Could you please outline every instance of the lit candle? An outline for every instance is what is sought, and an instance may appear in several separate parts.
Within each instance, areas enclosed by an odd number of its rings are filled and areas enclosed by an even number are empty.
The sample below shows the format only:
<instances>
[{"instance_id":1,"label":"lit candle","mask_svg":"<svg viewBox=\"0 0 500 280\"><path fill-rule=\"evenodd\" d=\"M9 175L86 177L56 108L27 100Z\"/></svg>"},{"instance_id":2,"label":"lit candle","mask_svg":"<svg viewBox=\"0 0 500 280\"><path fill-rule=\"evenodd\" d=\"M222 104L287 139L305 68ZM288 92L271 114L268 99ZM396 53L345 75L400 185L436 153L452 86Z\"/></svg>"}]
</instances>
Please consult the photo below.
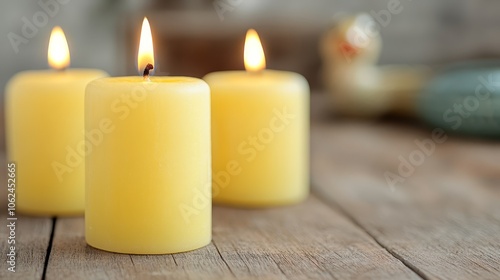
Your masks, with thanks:
<instances>
[{"instance_id":1,"label":"lit candle","mask_svg":"<svg viewBox=\"0 0 500 280\"><path fill-rule=\"evenodd\" d=\"M211 73L204 78L211 88L212 114L213 202L245 206L269 206L295 203L301 201L308 195L309 185L309 87L305 78L296 73L279 71L265 70L265 57L259 38L255 30L249 30L247 34L244 53L246 71L232 71Z\"/></svg>"},{"instance_id":2,"label":"lit candle","mask_svg":"<svg viewBox=\"0 0 500 280\"><path fill-rule=\"evenodd\" d=\"M87 243L93 247L114 252L136 254L158 254L173 253L191 250L207 245L211 239L211 163L210 130L210 89L203 80L187 77L149 77L154 67L153 45L148 21L144 19L138 57L138 69L144 76L105 78L95 80L88 85L85 98L85 122L87 138L96 139L95 144L86 155L86 201L85 222Z\"/></svg>"},{"instance_id":3,"label":"lit candle","mask_svg":"<svg viewBox=\"0 0 500 280\"><path fill-rule=\"evenodd\" d=\"M49 65L56 70L28 71L19 73L10 80L6 89L6 127L8 159L17 164L17 180L16 194L18 211L35 215L64 215L83 214L84 210L84 120L83 116L85 87L89 81L107 75L104 71L92 69L66 69L71 61L65 35L60 27L54 27L49 42L48 57Z\"/></svg>"}]
</instances>

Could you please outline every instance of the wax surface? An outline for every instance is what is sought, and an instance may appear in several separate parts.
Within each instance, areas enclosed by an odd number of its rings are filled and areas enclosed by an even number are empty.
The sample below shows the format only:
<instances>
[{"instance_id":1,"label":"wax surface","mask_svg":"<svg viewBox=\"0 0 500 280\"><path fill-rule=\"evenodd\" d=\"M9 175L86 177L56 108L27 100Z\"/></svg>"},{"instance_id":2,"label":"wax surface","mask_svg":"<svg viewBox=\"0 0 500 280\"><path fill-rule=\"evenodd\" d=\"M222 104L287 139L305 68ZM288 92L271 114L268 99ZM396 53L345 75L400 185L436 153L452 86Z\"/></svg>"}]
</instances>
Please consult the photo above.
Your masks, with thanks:
<instances>
[{"instance_id":1,"label":"wax surface","mask_svg":"<svg viewBox=\"0 0 500 280\"><path fill-rule=\"evenodd\" d=\"M13 77L7 85L6 94L6 121L7 149L9 161L17 162L17 185L16 189L17 209L21 212L34 215L63 215L84 214L84 152L80 147L84 140L84 93L87 83L91 80L108 75L100 70L70 69L65 71L29 71L20 73Z\"/></svg>"},{"instance_id":2,"label":"wax surface","mask_svg":"<svg viewBox=\"0 0 500 280\"><path fill-rule=\"evenodd\" d=\"M141 77L100 78L87 86L85 119L87 138L96 138L86 158L86 208L85 219L87 243L93 247L114 252L137 254L156 254L173 253L191 250L207 245L211 239L211 172L210 129L210 91L208 85L200 79L181 77L152 77L150 82L144 82Z\"/></svg>"},{"instance_id":3,"label":"wax surface","mask_svg":"<svg viewBox=\"0 0 500 280\"><path fill-rule=\"evenodd\" d=\"M211 88L212 112L213 198L214 202L241 206L256 207L289 204L301 201L308 195L309 185L309 88L306 80L299 74L288 72L266 70L259 73L248 73L243 71L218 72L209 74L204 78Z\"/></svg>"}]
</instances>

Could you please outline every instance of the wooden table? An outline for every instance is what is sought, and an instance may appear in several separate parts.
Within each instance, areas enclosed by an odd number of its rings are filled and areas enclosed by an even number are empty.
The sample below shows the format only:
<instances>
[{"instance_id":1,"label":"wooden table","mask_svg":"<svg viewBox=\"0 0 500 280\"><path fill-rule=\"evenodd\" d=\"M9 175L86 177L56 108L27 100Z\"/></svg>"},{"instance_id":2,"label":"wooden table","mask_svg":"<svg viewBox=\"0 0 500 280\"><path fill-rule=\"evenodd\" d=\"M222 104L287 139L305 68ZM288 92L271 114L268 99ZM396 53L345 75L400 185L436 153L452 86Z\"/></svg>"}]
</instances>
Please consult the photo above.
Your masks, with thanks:
<instances>
[{"instance_id":1,"label":"wooden table","mask_svg":"<svg viewBox=\"0 0 500 280\"><path fill-rule=\"evenodd\" d=\"M390 188L384 177L385 171L398 174L399 156L407 158L416 148L415 139L430 138L430 130L412 124L389 121L342 120L331 118L322 107L324 103L321 96L314 96L311 132L312 162L312 194L303 204L288 207L249 210L215 206L213 216L213 243L199 250L172 255L146 256L116 254L100 251L86 245L83 232L84 224L83 218L39 218L19 216L16 232L17 244L17 265L15 274L6 271L7 234L5 225L1 227L1 245L2 259L0 279L236 279L354 279L500 279L500 143L450 136L446 143L438 144L433 154L396 188ZM2 169L2 202L5 203L5 163ZM6 225L6 211L2 210L1 217Z\"/></svg>"}]
</instances>

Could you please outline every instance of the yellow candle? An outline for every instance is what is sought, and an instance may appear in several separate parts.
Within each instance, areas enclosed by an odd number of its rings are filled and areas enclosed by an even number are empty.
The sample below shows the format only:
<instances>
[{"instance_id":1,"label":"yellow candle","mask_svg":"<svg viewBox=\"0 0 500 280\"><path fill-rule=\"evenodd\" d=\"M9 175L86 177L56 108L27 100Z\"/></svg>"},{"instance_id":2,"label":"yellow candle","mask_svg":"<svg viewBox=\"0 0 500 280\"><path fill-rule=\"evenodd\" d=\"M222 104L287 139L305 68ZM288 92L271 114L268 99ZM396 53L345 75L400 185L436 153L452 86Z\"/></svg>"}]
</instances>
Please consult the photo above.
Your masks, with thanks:
<instances>
[{"instance_id":1,"label":"yellow candle","mask_svg":"<svg viewBox=\"0 0 500 280\"><path fill-rule=\"evenodd\" d=\"M94 247L113 252L137 254L156 254L173 253L191 250L207 245L211 239L211 163L210 130L210 91L208 85L200 79L185 77L133 77L102 78L92 82L87 87L85 101L85 122L87 138L96 139L92 149L88 149L86 160L86 207L85 218L87 243ZM145 19L141 36L140 52L146 44L151 55L139 54L139 69L145 69L148 63L153 64L152 46L149 25Z\"/></svg>"},{"instance_id":2,"label":"yellow candle","mask_svg":"<svg viewBox=\"0 0 500 280\"><path fill-rule=\"evenodd\" d=\"M17 74L9 82L6 89L6 119L7 149L9 160L17 163L17 207L20 212L36 215L60 215L83 214L84 210L84 121L83 116L85 87L89 81L107 75L104 71L87 69L60 70L69 66L69 53L64 34L60 28L56 26L52 33L49 45L49 64L60 71L28 71Z\"/></svg>"},{"instance_id":3,"label":"yellow candle","mask_svg":"<svg viewBox=\"0 0 500 280\"><path fill-rule=\"evenodd\" d=\"M307 81L299 74L281 71L262 70L265 66L264 54L257 33L251 29L247 34L245 49L245 64L247 71L212 72L203 79L211 86L213 174L213 202L252 207L280 205L299 202L308 195L309 183L309 89Z\"/></svg>"}]
</instances>

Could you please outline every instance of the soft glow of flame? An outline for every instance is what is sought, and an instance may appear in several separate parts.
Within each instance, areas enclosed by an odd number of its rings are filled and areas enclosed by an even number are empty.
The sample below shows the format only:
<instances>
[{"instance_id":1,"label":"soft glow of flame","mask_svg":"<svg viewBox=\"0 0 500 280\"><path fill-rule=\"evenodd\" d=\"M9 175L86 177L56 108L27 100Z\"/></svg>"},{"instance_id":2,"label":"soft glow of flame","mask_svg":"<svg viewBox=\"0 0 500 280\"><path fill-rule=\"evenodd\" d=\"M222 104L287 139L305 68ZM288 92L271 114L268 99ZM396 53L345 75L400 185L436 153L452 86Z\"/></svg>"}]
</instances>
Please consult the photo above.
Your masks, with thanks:
<instances>
[{"instance_id":1,"label":"soft glow of flame","mask_svg":"<svg viewBox=\"0 0 500 280\"><path fill-rule=\"evenodd\" d=\"M150 25L148 19L144 18L142 26L139 46L138 55L138 71L142 74L147 64L152 64L154 67L154 54L153 43Z\"/></svg>"},{"instance_id":2,"label":"soft glow of flame","mask_svg":"<svg viewBox=\"0 0 500 280\"><path fill-rule=\"evenodd\" d=\"M244 62L246 70L249 71L256 72L265 69L266 65L265 57L261 42L259 37L257 33L254 29L250 29L247 31L244 50Z\"/></svg>"},{"instance_id":3,"label":"soft glow of flame","mask_svg":"<svg viewBox=\"0 0 500 280\"><path fill-rule=\"evenodd\" d=\"M68 67L70 63L70 55L68 46L66 38L64 33L60 26L55 26L52 31L49 42L48 51L48 62L50 66L54 69L60 70L64 69Z\"/></svg>"}]
</instances>

